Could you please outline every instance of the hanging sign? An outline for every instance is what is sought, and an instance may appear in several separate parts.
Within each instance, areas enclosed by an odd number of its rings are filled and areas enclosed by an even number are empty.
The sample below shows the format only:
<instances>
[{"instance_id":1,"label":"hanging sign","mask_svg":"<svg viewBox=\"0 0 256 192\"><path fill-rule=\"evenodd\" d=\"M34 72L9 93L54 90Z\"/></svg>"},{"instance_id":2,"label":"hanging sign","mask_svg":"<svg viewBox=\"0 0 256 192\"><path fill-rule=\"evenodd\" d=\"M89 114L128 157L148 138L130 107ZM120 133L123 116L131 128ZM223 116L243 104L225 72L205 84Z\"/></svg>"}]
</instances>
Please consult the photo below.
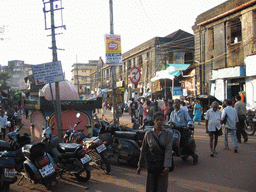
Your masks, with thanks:
<instances>
[{"instance_id":1,"label":"hanging sign","mask_svg":"<svg viewBox=\"0 0 256 192\"><path fill-rule=\"evenodd\" d=\"M64 81L64 77L62 69L62 66L60 61L56 61L58 62L43 63L45 64L32 65L32 70L34 78L35 84L37 85L41 85L55 82Z\"/></svg>"},{"instance_id":2,"label":"hanging sign","mask_svg":"<svg viewBox=\"0 0 256 192\"><path fill-rule=\"evenodd\" d=\"M108 34L105 35L106 51L106 65L107 65L111 66L122 65L122 61L121 44L121 39L120 35Z\"/></svg>"},{"instance_id":3,"label":"hanging sign","mask_svg":"<svg viewBox=\"0 0 256 192\"><path fill-rule=\"evenodd\" d=\"M138 84L138 83L140 80L141 76L141 72L139 68L137 67L133 67L130 72L130 79L133 84Z\"/></svg>"}]
</instances>

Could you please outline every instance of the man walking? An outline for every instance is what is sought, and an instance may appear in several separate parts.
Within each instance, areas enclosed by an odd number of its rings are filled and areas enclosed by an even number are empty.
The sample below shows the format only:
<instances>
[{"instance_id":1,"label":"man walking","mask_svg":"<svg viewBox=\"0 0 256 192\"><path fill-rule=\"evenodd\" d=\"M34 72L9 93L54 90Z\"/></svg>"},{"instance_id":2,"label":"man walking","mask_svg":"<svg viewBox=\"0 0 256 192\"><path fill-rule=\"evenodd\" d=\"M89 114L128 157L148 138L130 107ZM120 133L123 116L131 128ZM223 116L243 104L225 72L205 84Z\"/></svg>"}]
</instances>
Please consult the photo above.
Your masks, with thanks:
<instances>
[{"instance_id":1,"label":"man walking","mask_svg":"<svg viewBox=\"0 0 256 192\"><path fill-rule=\"evenodd\" d=\"M239 119L238 121L238 116L236 110L230 105L232 105L232 101L229 99L227 99L227 106L228 107L224 108L221 119L222 121L226 118L225 132L224 143L225 149L227 150L229 149L228 144L228 135L230 132L232 143L234 148L234 152L237 153L238 144L235 132L236 128L238 125Z\"/></svg>"},{"instance_id":2,"label":"man walking","mask_svg":"<svg viewBox=\"0 0 256 192\"><path fill-rule=\"evenodd\" d=\"M245 102L244 104L241 100L241 98L238 94L235 98L236 101L235 105L235 109L236 109L239 121L236 132L236 136L239 144L240 142L241 144L241 135L242 135L244 139L244 143L246 143L248 140L248 136L245 130L245 125L244 121L246 120L246 109Z\"/></svg>"},{"instance_id":3,"label":"man walking","mask_svg":"<svg viewBox=\"0 0 256 192\"><path fill-rule=\"evenodd\" d=\"M0 125L2 136L3 141L5 138L6 132L6 128L8 123L7 122L7 116L5 114L4 110L1 109L0 112L1 113L0 118Z\"/></svg>"},{"instance_id":4,"label":"man walking","mask_svg":"<svg viewBox=\"0 0 256 192\"><path fill-rule=\"evenodd\" d=\"M152 106L150 110L151 117L153 117L156 112L161 111L161 109L158 105L158 101L155 101L154 104L153 108Z\"/></svg>"},{"instance_id":5,"label":"man walking","mask_svg":"<svg viewBox=\"0 0 256 192\"><path fill-rule=\"evenodd\" d=\"M131 121L133 124L133 118L136 118L136 110L138 109L138 105L137 102L134 101L134 98L132 98L132 101L130 105L131 113Z\"/></svg>"},{"instance_id":6,"label":"man walking","mask_svg":"<svg viewBox=\"0 0 256 192\"><path fill-rule=\"evenodd\" d=\"M217 154L216 149L216 148L218 141L218 136L222 135L222 130L221 121L221 111L218 109L219 107L218 101L217 103L216 101L212 103L212 108L207 111L205 119L206 133L208 133L210 138L210 148L211 152L209 156L214 157L214 154ZM214 141L214 146L213 143L213 139Z\"/></svg>"}]
</instances>

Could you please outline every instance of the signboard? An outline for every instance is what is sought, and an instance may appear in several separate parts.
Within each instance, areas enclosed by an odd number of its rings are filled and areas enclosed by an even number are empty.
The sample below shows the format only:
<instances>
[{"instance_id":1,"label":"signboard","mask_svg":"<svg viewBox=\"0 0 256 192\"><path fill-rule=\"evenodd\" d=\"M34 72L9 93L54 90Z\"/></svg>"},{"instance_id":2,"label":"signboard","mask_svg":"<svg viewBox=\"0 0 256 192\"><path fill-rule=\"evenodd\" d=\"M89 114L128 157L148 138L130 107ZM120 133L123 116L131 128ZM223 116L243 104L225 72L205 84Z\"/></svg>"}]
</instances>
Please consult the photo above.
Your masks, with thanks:
<instances>
[{"instance_id":1,"label":"signboard","mask_svg":"<svg viewBox=\"0 0 256 192\"><path fill-rule=\"evenodd\" d=\"M55 62L52 62L43 64L33 65L32 66L32 70L34 78L35 83L36 85L40 85L50 83L62 81L64 81L64 79L61 62L59 61Z\"/></svg>"},{"instance_id":2,"label":"signboard","mask_svg":"<svg viewBox=\"0 0 256 192\"><path fill-rule=\"evenodd\" d=\"M141 72L139 68L137 67L133 67L130 72L130 79L133 84L138 84L138 83L140 80L141 76Z\"/></svg>"},{"instance_id":3,"label":"signboard","mask_svg":"<svg viewBox=\"0 0 256 192\"><path fill-rule=\"evenodd\" d=\"M188 92L187 89L183 89L183 96L188 96Z\"/></svg>"},{"instance_id":4,"label":"signboard","mask_svg":"<svg viewBox=\"0 0 256 192\"><path fill-rule=\"evenodd\" d=\"M105 35L106 51L106 65L107 65L111 66L122 65L122 61L121 44L121 39L120 35L108 34Z\"/></svg>"}]
</instances>

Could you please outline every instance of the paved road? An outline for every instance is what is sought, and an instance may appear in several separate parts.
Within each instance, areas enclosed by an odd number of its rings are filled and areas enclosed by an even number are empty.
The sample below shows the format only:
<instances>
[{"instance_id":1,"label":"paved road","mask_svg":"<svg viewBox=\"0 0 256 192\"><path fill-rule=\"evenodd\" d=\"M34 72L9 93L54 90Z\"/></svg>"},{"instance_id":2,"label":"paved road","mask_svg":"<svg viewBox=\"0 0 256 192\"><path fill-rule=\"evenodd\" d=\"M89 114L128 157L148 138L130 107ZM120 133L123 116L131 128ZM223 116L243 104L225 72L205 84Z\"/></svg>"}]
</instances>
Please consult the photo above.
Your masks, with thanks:
<instances>
[{"instance_id":1,"label":"paved road","mask_svg":"<svg viewBox=\"0 0 256 192\"><path fill-rule=\"evenodd\" d=\"M224 137L221 135L217 150L218 154L214 157L210 157L209 146L209 139L205 132L204 124L200 125L195 124L195 138L197 146L197 152L199 156L199 161L198 165L192 165L192 159L186 163L177 157L174 158L175 164L175 170L169 174L169 186L168 191L179 192L191 192L189 191L210 192L221 191L225 192L229 191L236 192L243 192L247 191L256 192L256 135L249 137L249 142L245 144L240 144L237 155L231 150L227 151L223 150L224 146L223 141ZM120 192L145 191L146 172L144 169L140 176L136 175L136 168L129 167L123 162L118 163L112 160L112 171L110 175L106 175L100 170L93 170L91 179L86 183L82 183L73 178L74 177L66 176L60 180L59 187L55 191L70 191L111 192ZM25 180L22 186L18 186L17 183L11 185L11 191L47 191L44 186L38 184L34 185ZM120 119L123 124L131 123L129 116L126 112ZM112 114L108 111L105 117L109 118Z\"/></svg>"}]
</instances>

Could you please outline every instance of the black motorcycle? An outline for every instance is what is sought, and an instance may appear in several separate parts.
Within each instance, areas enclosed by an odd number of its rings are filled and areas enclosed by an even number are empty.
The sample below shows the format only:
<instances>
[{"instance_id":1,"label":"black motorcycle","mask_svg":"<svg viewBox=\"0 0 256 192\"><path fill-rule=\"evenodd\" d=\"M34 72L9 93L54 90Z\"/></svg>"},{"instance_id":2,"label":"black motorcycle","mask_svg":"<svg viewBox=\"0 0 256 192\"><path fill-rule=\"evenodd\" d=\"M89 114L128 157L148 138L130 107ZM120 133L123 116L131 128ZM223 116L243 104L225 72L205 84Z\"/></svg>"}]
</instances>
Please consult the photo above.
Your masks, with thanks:
<instances>
[{"instance_id":1,"label":"black motorcycle","mask_svg":"<svg viewBox=\"0 0 256 192\"><path fill-rule=\"evenodd\" d=\"M0 191L3 191L8 192L9 190L9 186L17 181L17 178L15 174L15 153L10 151L6 151L6 150L10 150L10 146L8 142L0 140Z\"/></svg>"},{"instance_id":2,"label":"black motorcycle","mask_svg":"<svg viewBox=\"0 0 256 192\"><path fill-rule=\"evenodd\" d=\"M83 145L75 143L59 143L59 139L57 135L52 135L53 126L54 124L43 130L42 136L43 138L42 143L44 143L46 147L45 147L47 152L52 155L54 159L58 166L58 169L60 176L67 171L70 175L74 175L79 181L86 182L90 179L92 167L88 164L91 160L91 158L86 154L87 152L83 149Z\"/></svg>"},{"instance_id":3,"label":"black motorcycle","mask_svg":"<svg viewBox=\"0 0 256 192\"><path fill-rule=\"evenodd\" d=\"M190 125L189 129L178 127L175 126L175 123L170 122L168 126L164 127L171 130L173 136L172 145L173 155L179 157L184 161L187 161L189 157L190 156L194 154L196 147L196 146L194 138L194 126L192 125ZM195 165L198 162L194 162ZM183 134L183 138L182 136Z\"/></svg>"},{"instance_id":4,"label":"black motorcycle","mask_svg":"<svg viewBox=\"0 0 256 192\"><path fill-rule=\"evenodd\" d=\"M57 174L57 166L54 162L53 158L49 154L45 152L44 146L42 143L34 144L31 143L31 140L27 133L20 137L20 131L23 125L22 125L14 131L9 133L8 135L10 142L10 148L9 150L14 152L15 156L15 167L16 171L22 174L22 176L18 183L19 185L23 179L26 178L30 180L34 181L35 184L39 183L45 185L49 189L55 188L58 183L56 178Z\"/></svg>"},{"instance_id":5,"label":"black motorcycle","mask_svg":"<svg viewBox=\"0 0 256 192\"><path fill-rule=\"evenodd\" d=\"M136 131L126 131L122 130L122 127L111 124L112 125L106 126L108 127L102 126L102 127L99 132L99 138L102 140L107 142L107 152L110 156L115 158L116 156L118 163L120 159L127 161L128 164L132 166L136 166L139 159L141 142L142 142L144 135L143 131L138 130Z\"/></svg>"},{"instance_id":6,"label":"black motorcycle","mask_svg":"<svg viewBox=\"0 0 256 192\"><path fill-rule=\"evenodd\" d=\"M77 129L78 133L75 133L75 129L80 122L79 120L73 127L74 128L66 130L66 132L64 136L64 142L67 143L75 143L82 144L87 152L91 159L90 165L91 165L95 168L99 168L103 170L104 172L109 173L111 170L109 159L105 151L106 147L102 140L98 137L92 137L88 138L88 137L84 135L83 130L78 130ZM80 113L79 113L75 116L78 118L80 117Z\"/></svg>"}]
</instances>

